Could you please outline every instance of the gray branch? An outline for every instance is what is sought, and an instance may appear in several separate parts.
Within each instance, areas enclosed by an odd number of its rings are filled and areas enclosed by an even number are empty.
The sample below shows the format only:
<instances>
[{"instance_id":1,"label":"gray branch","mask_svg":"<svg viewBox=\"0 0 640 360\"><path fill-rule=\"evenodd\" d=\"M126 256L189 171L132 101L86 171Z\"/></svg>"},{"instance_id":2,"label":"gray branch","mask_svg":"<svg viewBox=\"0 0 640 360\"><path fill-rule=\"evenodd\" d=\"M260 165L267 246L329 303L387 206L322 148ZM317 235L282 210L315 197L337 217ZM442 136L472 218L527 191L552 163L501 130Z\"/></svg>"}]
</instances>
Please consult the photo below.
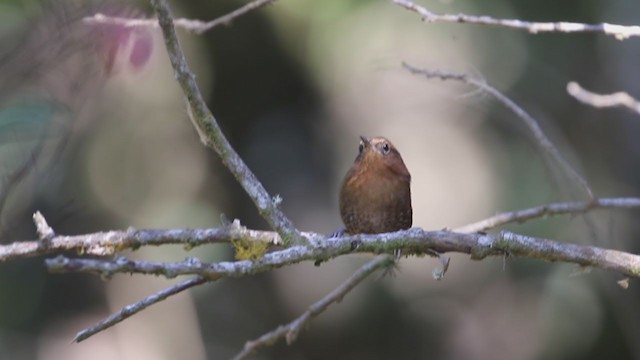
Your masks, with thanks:
<instances>
[{"instance_id":1,"label":"gray branch","mask_svg":"<svg viewBox=\"0 0 640 360\"><path fill-rule=\"evenodd\" d=\"M640 277L640 257L619 251L563 243L505 232L494 235L460 233L492 228L510 223L521 222L550 215L582 213L601 208L640 208L640 198L609 198L586 202L557 203L501 214L457 229L458 233L444 231L430 232L417 228L396 233L335 238L327 238L319 234L302 233L308 240L308 246L296 246L269 253L257 261L203 263L193 257L177 263L134 261L121 257L111 260L75 259L60 256L46 261L50 271L67 272L72 271L89 272L108 277L116 273L137 273L163 275L169 278L193 273L197 276L125 307L99 323L79 332L73 341L81 341L116 324L151 305L186 289L224 277L249 275L312 259L318 264L331 258L354 252L392 253L399 249L405 254L439 256L443 270L434 271L434 277L441 278L449 264L448 259L440 254L447 252L469 253L473 259L480 259L492 255L510 255L573 263L616 271L631 276ZM236 240L267 242L271 244L281 244L276 232L249 230L241 226L237 220L225 227L218 229L134 230L105 232L72 237L56 236L41 214L35 213L34 220L40 233L52 236L47 246L37 241L0 246L0 260L73 249L94 255L108 255L120 250L137 248L141 246L169 244L184 244L188 248L207 243L232 242ZM299 318L287 326L279 328L246 345L242 354L249 354L257 348L278 339L286 334L293 339L301 326L332 303L341 290L336 290L312 307ZM358 279L360 275L355 275L338 289L344 289L354 278ZM366 265L358 274L368 271Z\"/></svg>"},{"instance_id":2,"label":"gray branch","mask_svg":"<svg viewBox=\"0 0 640 360\"><path fill-rule=\"evenodd\" d=\"M196 20L183 18L175 19L174 24L178 27L190 32L201 34L221 25L230 25L233 20L250 12L263 7L276 1L277 0L255 0L229 13L207 22ZM117 25L125 27L159 27L157 19L144 19L120 17L109 16L101 13L97 13L92 16L83 18L83 23L91 25L100 25L104 24L113 25Z\"/></svg>"},{"instance_id":3,"label":"gray branch","mask_svg":"<svg viewBox=\"0 0 640 360\"><path fill-rule=\"evenodd\" d=\"M593 193L587 182L571 165L561 154L560 152L545 134L535 119L512 100L484 81L462 73L456 73L433 70L423 69L418 68L403 62L402 66L413 74L419 74L424 76L429 79L453 80L462 82L476 87L485 91L490 94L506 107L516 114L522 120L532 133L539 147L547 154L575 181L579 184L591 200L595 198Z\"/></svg>"},{"instance_id":4,"label":"gray branch","mask_svg":"<svg viewBox=\"0 0 640 360\"><path fill-rule=\"evenodd\" d=\"M297 338L301 330L314 318L326 310L329 306L342 300L346 294L376 270L393 265L394 261L393 257L389 255L382 255L377 257L365 264L334 290L323 298L309 307L303 314L286 325L282 325L252 341L248 341L245 345L242 351L233 358L235 360L247 359L251 354L260 348L266 346L271 345L282 338L286 338L287 344L292 344Z\"/></svg>"},{"instance_id":5,"label":"gray branch","mask_svg":"<svg viewBox=\"0 0 640 360\"><path fill-rule=\"evenodd\" d=\"M587 24L571 22L532 22L515 19L497 19L487 16L475 16L463 14L437 14L430 11L424 7L408 0L392 0L393 3L420 15L425 22L437 22L464 23L493 26L497 26L514 29L524 30L534 34L547 32L570 33L599 33L612 36L619 40L623 40L633 37L640 36L640 26L628 26L604 23L596 24Z\"/></svg>"},{"instance_id":6,"label":"gray branch","mask_svg":"<svg viewBox=\"0 0 640 360\"><path fill-rule=\"evenodd\" d=\"M72 236L55 235L52 229L45 246L42 241L35 240L31 241L20 241L5 245L0 245L0 263L17 259L58 253L66 251L75 251L81 254L99 256L109 256L126 249L136 249L143 246L158 246L168 244L182 244L187 249L204 244L225 243L241 240L267 242L273 245L282 245L281 239L277 233L268 231L250 230L240 225L236 219L232 224L221 228L203 229L143 229L139 230L131 228L123 231L111 231ZM34 220L42 226L42 221L34 214Z\"/></svg>"},{"instance_id":7,"label":"gray branch","mask_svg":"<svg viewBox=\"0 0 640 360\"><path fill-rule=\"evenodd\" d=\"M256 261L245 260L232 262L205 263L193 258L171 263L131 260L121 257L114 260L90 259L79 259L62 256L46 260L46 265L51 272L87 272L109 277L116 273L132 273L164 276L170 278L182 275L199 275L213 281L223 277L238 277L251 275L306 261L313 261L320 263L339 256L352 253L393 253L400 249L403 255L429 255L453 252L470 254L472 259L479 260L489 256L507 255L558 262L572 263L585 267L591 267L614 271L632 277L640 277L640 256L620 251L568 243L516 234L505 231L495 234L487 234L481 233L467 234L444 231L428 231L418 228L391 233L370 235L356 235L337 238L329 238L319 235L308 236L309 246L299 245L268 253Z\"/></svg>"},{"instance_id":8,"label":"gray branch","mask_svg":"<svg viewBox=\"0 0 640 360\"><path fill-rule=\"evenodd\" d=\"M583 88L576 82L569 82L567 85L567 92L577 100L585 104L598 108L619 107L623 107L628 109L635 113L640 115L640 102L625 92L618 92L610 94L597 94L589 91Z\"/></svg>"},{"instance_id":9,"label":"gray branch","mask_svg":"<svg viewBox=\"0 0 640 360\"><path fill-rule=\"evenodd\" d=\"M272 198L234 149L223 134L215 118L207 106L197 85L195 78L188 65L176 35L172 16L166 0L151 0L152 5L158 17L158 23L161 28L169 58L175 73L176 78L180 85L187 100L190 114L193 122L205 145L215 150L219 155L223 162L253 201L259 212L269 225L281 235L285 243L299 243L303 239L290 221L281 211L278 206L281 199L277 196Z\"/></svg>"},{"instance_id":10,"label":"gray branch","mask_svg":"<svg viewBox=\"0 0 640 360\"><path fill-rule=\"evenodd\" d=\"M40 240L22 241L0 246L0 263L7 261L30 257L54 254L67 251L75 251L81 254L97 256L111 256L120 251L148 246L158 246L168 244L181 244L188 250L194 247L206 244L228 243L236 241L255 241L266 242L275 246L283 244L277 232L252 230L240 225L237 219L231 224L220 228L200 229L135 229L131 228L127 230L102 232L71 236L53 234L45 246ZM521 223L546 216L579 214L599 209L629 209L640 208L640 198L600 198L593 201L552 203L511 212L504 212L480 221L453 229L454 232L469 233L488 230L511 223ZM307 238L313 238L319 235L303 232L302 235ZM42 221L34 215L34 220L42 225Z\"/></svg>"},{"instance_id":11,"label":"gray branch","mask_svg":"<svg viewBox=\"0 0 640 360\"><path fill-rule=\"evenodd\" d=\"M640 198L600 198L592 201L584 202L567 202L547 204L536 207L510 212L501 213L486 219L454 229L455 232L469 233L489 230L501 226L512 223L522 223L534 219L541 218L547 216L569 214L582 214L597 209L601 209L628 208L626 209L640 208Z\"/></svg>"},{"instance_id":12,"label":"gray branch","mask_svg":"<svg viewBox=\"0 0 640 360\"><path fill-rule=\"evenodd\" d=\"M134 304L126 306L118 312L111 315L93 326L78 332L72 342L80 342L90 337L95 334L115 325L120 322L141 311L148 307L169 297L193 287L200 285L208 281L199 275L186 281L177 284L152 295Z\"/></svg>"}]
</instances>

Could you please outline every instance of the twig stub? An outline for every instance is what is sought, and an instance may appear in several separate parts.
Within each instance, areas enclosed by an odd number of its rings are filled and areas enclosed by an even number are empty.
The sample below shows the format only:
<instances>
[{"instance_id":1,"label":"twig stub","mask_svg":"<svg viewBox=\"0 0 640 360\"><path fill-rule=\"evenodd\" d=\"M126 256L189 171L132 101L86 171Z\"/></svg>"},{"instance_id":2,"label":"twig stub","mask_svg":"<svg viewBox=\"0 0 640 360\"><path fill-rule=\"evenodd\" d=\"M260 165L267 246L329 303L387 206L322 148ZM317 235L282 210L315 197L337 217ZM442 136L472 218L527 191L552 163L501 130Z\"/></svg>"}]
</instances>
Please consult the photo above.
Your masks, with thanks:
<instances>
[{"instance_id":1,"label":"twig stub","mask_svg":"<svg viewBox=\"0 0 640 360\"><path fill-rule=\"evenodd\" d=\"M33 215L33 219L36 227L37 234L41 244L44 248L48 248L51 244L51 240L56 236L53 230L48 224L46 220L40 211L36 211Z\"/></svg>"}]
</instances>

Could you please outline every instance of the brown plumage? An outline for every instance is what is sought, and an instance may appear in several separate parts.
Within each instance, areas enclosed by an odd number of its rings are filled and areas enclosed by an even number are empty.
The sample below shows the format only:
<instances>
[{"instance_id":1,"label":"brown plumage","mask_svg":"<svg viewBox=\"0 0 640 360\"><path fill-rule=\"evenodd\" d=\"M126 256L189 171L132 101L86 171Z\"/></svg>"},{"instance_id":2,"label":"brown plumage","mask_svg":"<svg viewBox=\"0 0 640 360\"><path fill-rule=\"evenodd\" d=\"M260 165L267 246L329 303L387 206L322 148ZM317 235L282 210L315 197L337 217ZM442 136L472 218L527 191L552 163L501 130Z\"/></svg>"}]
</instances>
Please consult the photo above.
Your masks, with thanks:
<instances>
[{"instance_id":1,"label":"brown plumage","mask_svg":"<svg viewBox=\"0 0 640 360\"><path fill-rule=\"evenodd\" d=\"M366 138L361 136L358 155L345 177L340 193L339 199L341 216L346 228L346 232L350 234L365 233L381 233L407 229L412 226L412 214L410 184L411 177L404 163L400 154L390 141L383 137Z\"/></svg>"}]
</instances>

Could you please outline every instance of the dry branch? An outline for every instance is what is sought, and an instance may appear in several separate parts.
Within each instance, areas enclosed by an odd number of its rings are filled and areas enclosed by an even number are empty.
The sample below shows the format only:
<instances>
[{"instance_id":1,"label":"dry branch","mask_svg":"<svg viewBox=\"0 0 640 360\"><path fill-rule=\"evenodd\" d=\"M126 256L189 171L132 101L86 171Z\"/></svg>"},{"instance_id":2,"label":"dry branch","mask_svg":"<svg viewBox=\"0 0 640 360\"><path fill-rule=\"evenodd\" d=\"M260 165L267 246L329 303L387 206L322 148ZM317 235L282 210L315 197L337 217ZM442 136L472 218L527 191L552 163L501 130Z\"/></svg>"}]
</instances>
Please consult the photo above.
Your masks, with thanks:
<instances>
[{"instance_id":1,"label":"dry branch","mask_svg":"<svg viewBox=\"0 0 640 360\"><path fill-rule=\"evenodd\" d=\"M506 255L551 261L573 263L581 266L598 268L614 271L632 277L640 277L640 256L620 251L590 246L574 244L516 234L504 231L496 234L473 233L467 234L444 231L428 231L418 228L391 233L370 235L363 234L336 238L326 238L320 235L309 237L309 245L298 245L268 253L256 261L247 260L228 262L207 263L191 258L184 261L172 263L131 260L121 257L114 260L92 259L78 259L61 256L46 261L47 268L53 272L87 272L109 277L117 273L132 273L163 276L170 278L182 275L200 275L212 281L224 277L238 277L251 275L306 261L323 262L342 255L353 253L392 253L401 249L403 255L429 255L453 252L470 254L472 259L479 260L489 256L499 256Z\"/></svg>"},{"instance_id":2,"label":"dry branch","mask_svg":"<svg viewBox=\"0 0 640 360\"><path fill-rule=\"evenodd\" d=\"M425 22L436 22L465 23L481 25L496 26L527 31L533 34L548 32L565 33L599 33L612 36L619 40L623 40L633 37L640 36L640 26L628 26L604 23L596 24L589 24L570 22L532 22L515 19L498 19L487 16L477 16L462 14L437 14L430 11L424 7L408 0L392 0L393 3L420 15Z\"/></svg>"},{"instance_id":3,"label":"dry branch","mask_svg":"<svg viewBox=\"0 0 640 360\"><path fill-rule=\"evenodd\" d=\"M29 241L20 241L5 245L0 245L0 263L11 260L57 253L68 251L76 251L77 253L96 256L109 256L126 249L136 249L143 246L157 246L169 244L179 244L189 248L204 244L227 243L239 240L261 241L280 246L281 242L279 235L275 232L245 229L237 220L232 224L221 228L201 229L131 229L120 231L112 231L70 236L52 234L54 235L48 238L47 245L43 246L42 242L37 240Z\"/></svg>"},{"instance_id":4,"label":"dry branch","mask_svg":"<svg viewBox=\"0 0 640 360\"><path fill-rule=\"evenodd\" d=\"M596 267L619 272L628 276L640 277L640 256L613 250L565 243L504 232L490 235L481 233L466 234L443 231L431 232L416 228L395 233L372 235L360 235L338 238L327 238L319 234L303 233L308 239L309 246L296 246L269 253L257 261L245 261L210 263L203 263L192 257L182 262L172 263L134 261L121 257L111 260L83 259L72 259L60 256L46 261L50 271L69 272L89 272L108 277L116 273L137 273L161 275L170 278L187 274L198 274L194 278L178 284L128 306L97 324L79 332L74 341L81 341L112 326L147 307L172 295L198 285L224 277L245 276L308 260L318 263L345 254L357 252L382 253L392 253L401 248L403 254L431 255L449 252L458 252L470 254L472 258L478 260L491 255L507 255L573 263L586 267ZM223 229L193 230L195 234L218 234L209 238L203 237L193 244L193 239L183 237L185 230L144 230L146 237L143 241L130 235L138 230L132 230L128 238L110 237L117 241L118 247L108 243L109 237L101 237L107 233L89 234L85 238L95 240L77 243L98 248L133 247L185 242L189 247L203 243L229 241L235 238L250 240L252 236L257 236L256 241L271 241L278 238L277 233L243 229L235 222ZM498 215L461 228L462 232L493 228L509 223L522 222L549 215L582 213L601 208L640 208L640 198L609 198L590 202L556 203ZM361 269L339 288L317 303L295 321L248 343L240 355L245 356L261 346L271 343L285 335L293 339L304 324L346 293L350 283L354 286L373 270L371 263ZM65 237L55 236L50 240L54 249L63 242ZM41 228L48 228L42 215L33 217Z\"/></svg>"},{"instance_id":5,"label":"dry branch","mask_svg":"<svg viewBox=\"0 0 640 360\"><path fill-rule=\"evenodd\" d=\"M7 261L30 257L61 253L67 251L73 251L83 254L97 256L110 256L127 249L137 249L144 246L157 246L169 244L184 245L186 249L206 244L229 243L240 240L267 242L273 245L282 245L279 234L270 231L252 230L240 225L239 221L235 220L232 224L220 228L200 229L135 229L131 228L127 230L102 232L71 236L54 234L49 240L48 246L43 246L40 240L20 241L5 245L0 245L0 263ZM593 201L552 203L515 211L501 213L480 221L453 229L454 232L468 233L487 230L512 223L521 223L547 216L580 214L598 209L629 209L640 208L640 198L601 198ZM310 239L320 235L302 232L302 235Z\"/></svg>"},{"instance_id":6,"label":"dry branch","mask_svg":"<svg viewBox=\"0 0 640 360\"><path fill-rule=\"evenodd\" d=\"M183 18L175 19L174 22L175 26L197 34L201 34L221 25L230 25L233 20L250 12L263 7L276 1L277 0L255 0L229 13L208 22L197 20ZM144 19L120 17L109 16L101 13L97 13L92 16L83 18L84 24L97 25L105 24L110 25L117 25L125 27L159 27L157 19Z\"/></svg>"},{"instance_id":7,"label":"dry branch","mask_svg":"<svg viewBox=\"0 0 640 360\"><path fill-rule=\"evenodd\" d=\"M221 158L223 162L253 201L259 212L272 228L280 234L285 243L297 243L304 240L290 221L281 211L278 206L281 200L279 196L272 198L234 149L224 135L211 111L207 106L197 85L195 78L188 65L176 35L172 15L166 0L151 0L152 5L158 17L158 22L161 29L170 61L175 72L175 76L181 87L188 103L189 112L195 127L205 145L215 150Z\"/></svg>"},{"instance_id":8,"label":"dry branch","mask_svg":"<svg viewBox=\"0 0 640 360\"><path fill-rule=\"evenodd\" d=\"M486 219L454 229L455 232L469 233L489 230L501 226L512 223L522 223L526 221L552 215L573 214L571 215L582 214L597 209L604 209L625 208L629 209L640 208L640 198L601 198L586 202L567 202L547 204L536 207L510 212L501 213Z\"/></svg>"},{"instance_id":9,"label":"dry branch","mask_svg":"<svg viewBox=\"0 0 640 360\"><path fill-rule=\"evenodd\" d=\"M207 280L199 276L197 276L186 281L177 284L152 295L134 304L126 306L118 312L111 315L93 326L81 331L74 337L73 342L80 342L99 332L103 331L109 328L150 306L171 296L206 282Z\"/></svg>"},{"instance_id":10,"label":"dry branch","mask_svg":"<svg viewBox=\"0 0 640 360\"><path fill-rule=\"evenodd\" d=\"M377 257L365 264L334 290L323 298L309 307L303 314L286 325L282 325L252 341L248 341L245 345L242 351L233 358L235 360L247 359L251 354L260 348L266 346L271 345L285 337L288 345L292 344L296 340L299 333L309 322L327 309L331 304L339 302L343 299L345 295L372 273L379 269L393 265L394 261L393 257L389 255L382 255Z\"/></svg>"},{"instance_id":11,"label":"dry branch","mask_svg":"<svg viewBox=\"0 0 640 360\"><path fill-rule=\"evenodd\" d=\"M611 94L597 94L589 91L583 88L576 82L569 82L567 85L567 92L579 101L583 103L597 108L620 107L626 108L640 115L640 102L625 92L618 92Z\"/></svg>"},{"instance_id":12,"label":"dry branch","mask_svg":"<svg viewBox=\"0 0 640 360\"><path fill-rule=\"evenodd\" d=\"M544 153L549 155L568 175L574 181L579 184L590 200L596 199L588 183L571 165L561 154L557 148L545 134L536 120L515 102L481 79L477 79L473 77L463 73L444 72L435 70L421 69L403 62L402 66L413 74L419 74L424 76L429 79L453 80L462 82L476 87L490 94L506 107L516 114L525 124L534 136L537 143Z\"/></svg>"}]
</instances>

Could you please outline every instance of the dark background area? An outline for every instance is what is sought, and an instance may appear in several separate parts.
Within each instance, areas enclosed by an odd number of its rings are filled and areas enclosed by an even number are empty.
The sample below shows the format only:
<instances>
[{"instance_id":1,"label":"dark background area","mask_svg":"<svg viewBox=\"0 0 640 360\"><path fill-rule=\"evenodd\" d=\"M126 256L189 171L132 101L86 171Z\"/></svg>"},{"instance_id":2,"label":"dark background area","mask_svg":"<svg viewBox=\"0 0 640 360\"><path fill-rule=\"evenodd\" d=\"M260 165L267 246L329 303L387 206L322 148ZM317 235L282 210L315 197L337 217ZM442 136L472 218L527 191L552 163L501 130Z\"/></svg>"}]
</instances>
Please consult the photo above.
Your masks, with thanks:
<instances>
[{"instance_id":1,"label":"dark background area","mask_svg":"<svg viewBox=\"0 0 640 360\"><path fill-rule=\"evenodd\" d=\"M581 105L566 93L566 84L572 80L597 93L624 91L639 97L638 64L640 41L593 34L530 34L514 30L462 24L424 24L417 15L385 1L283 0L202 35L179 32L187 57L212 110L231 143L271 193L283 196L283 210L301 230L329 233L340 226L336 198L342 177L355 157L359 135L384 135L398 147L413 177L414 225L430 229L452 228L503 212L556 201L581 200L580 190L559 168L546 166L539 148L521 120L486 94L460 84L420 78L401 69L401 61L433 70L467 72L483 78L531 113L567 159L585 176L598 196L639 196L640 117L622 109L600 110ZM251 228L267 228L249 199L213 152L202 147L192 126L157 29L138 28L125 31L82 23L82 17L98 12L122 16L151 17L147 3L6 1L0 2L0 243L36 238L31 214L40 209L58 234L76 234L128 228L216 227L222 214ZM430 276L438 261L426 258L403 259L395 277L374 275L310 325L292 346L281 344L261 351L256 358L291 359L554 359L640 359L640 296L635 279L626 290L617 285L618 274L526 259L496 258L475 262L454 253L448 275L439 283ZM0 264L0 359L223 359L234 355L246 342L296 317L345 279L371 256L346 256L315 267L309 262L242 279L224 279L169 299L80 344L69 344L75 333L127 305L171 285L171 280L118 274L109 280L83 274L48 274L40 257ZM434 12L472 14L537 21L638 24L638 1L424 1L419 2ZM514 232L638 253L638 211L600 211L584 216L543 219L507 227ZM186 251L178 245L123 254L136 259L177 261L193 255L207 262L233 259L229 246L215 245ZM175 16L211 20L243 5L242 1L172 1Z\"/></svg>"}]
</instances>

